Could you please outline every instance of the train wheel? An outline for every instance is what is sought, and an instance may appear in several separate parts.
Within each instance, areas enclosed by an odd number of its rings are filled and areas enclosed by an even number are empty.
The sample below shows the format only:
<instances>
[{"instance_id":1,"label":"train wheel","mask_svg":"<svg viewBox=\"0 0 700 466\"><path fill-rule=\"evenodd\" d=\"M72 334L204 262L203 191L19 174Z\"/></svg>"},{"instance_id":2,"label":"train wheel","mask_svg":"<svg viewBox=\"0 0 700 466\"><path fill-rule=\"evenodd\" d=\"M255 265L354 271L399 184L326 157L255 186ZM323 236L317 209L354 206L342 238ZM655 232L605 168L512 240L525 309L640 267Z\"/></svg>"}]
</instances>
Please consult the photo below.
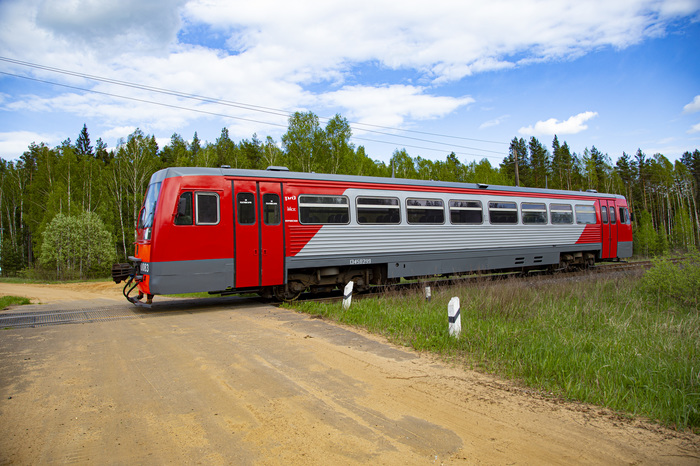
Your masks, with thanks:
<instances>
[{"instance_id":1,"label":"train wheel","mask_svg":"<svg viewBox=\"0 0 700 466\"><path fill-rule=\"evenodd\" d=\"M276 286L274 290L274 295L277 300L282 301L289 302L294 301L300 297L302 291L296 291L290 290L288 286Z\"/></svg>"}]
</instances>

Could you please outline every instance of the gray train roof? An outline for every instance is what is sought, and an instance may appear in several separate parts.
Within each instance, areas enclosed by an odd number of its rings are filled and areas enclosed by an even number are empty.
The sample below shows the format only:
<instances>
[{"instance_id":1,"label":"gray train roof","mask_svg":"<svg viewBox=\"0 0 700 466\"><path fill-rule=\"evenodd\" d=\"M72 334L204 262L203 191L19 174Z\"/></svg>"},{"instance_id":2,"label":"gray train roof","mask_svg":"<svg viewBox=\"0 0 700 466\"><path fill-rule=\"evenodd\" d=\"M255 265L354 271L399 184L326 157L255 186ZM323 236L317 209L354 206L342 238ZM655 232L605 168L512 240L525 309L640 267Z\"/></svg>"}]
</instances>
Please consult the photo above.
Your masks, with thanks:
<instances>
[{"instance_id":1,"label":"gray train roof","mask_svg":"<svg viewBox=\"0 0 700 466\"><path fill-rule=\"evenodd\" d=\"M603 196L624 199L622 195L591 192L558 190L550 189L519 187L473 183L450 182L426 180L347 175L295 172L279 170L257 170L222 168L190 167L170 167L157 171L151 178L151 183L162 181L167 178L186 176L227 176L246 177L259 179L270 178L274 179L364 183L371 184L389 184L405 186L410 189L412 187L423 187L470 189L482 190L486 192L496 190L517 193L533 193L550 195L554 194L599 197Z\"/></svg>"}]
</instances>

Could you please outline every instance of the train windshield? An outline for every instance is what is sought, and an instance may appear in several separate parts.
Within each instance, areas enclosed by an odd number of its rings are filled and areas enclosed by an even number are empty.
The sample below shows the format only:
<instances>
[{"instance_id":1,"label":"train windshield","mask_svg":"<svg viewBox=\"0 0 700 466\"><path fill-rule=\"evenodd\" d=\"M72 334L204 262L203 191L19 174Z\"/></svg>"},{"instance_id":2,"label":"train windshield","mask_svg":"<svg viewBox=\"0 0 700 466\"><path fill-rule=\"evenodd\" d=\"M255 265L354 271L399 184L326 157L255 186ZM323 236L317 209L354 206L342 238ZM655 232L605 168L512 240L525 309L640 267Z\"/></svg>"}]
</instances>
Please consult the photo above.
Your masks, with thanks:
<instances>
[{"instance_id":1,"label":"train windshield","mask_svg":"<svg viewBox=\"0 0 700 466\"><path fill-rule=\"evenodd\" d=\"M138 229L143 229L152 227L159 194L161 187L161 182L157 182L149 186L141 212L138 224Z\"/></svg>"}]
</instances>

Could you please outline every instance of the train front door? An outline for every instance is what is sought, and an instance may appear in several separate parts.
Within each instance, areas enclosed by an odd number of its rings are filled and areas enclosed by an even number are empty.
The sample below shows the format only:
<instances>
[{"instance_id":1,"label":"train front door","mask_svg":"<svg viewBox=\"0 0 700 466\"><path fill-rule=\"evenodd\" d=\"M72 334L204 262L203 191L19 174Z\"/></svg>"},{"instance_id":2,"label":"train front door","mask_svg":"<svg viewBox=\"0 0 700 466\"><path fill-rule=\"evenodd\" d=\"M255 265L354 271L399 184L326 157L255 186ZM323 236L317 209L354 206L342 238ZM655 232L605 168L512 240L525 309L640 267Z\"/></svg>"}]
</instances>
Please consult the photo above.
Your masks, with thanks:
<instances>
[{"instance_id":1,"label":"train front door","mask_svg":"<svg viewBox=\"0 0 700 466\"><path fill-rule=\"evenodd\" d=\"M601 258L604 259L613 258L617 257L617 250L618 234L615 201L611 200L600 200L602 239L602 253Z\"/></svg>"},{"instance_id":2,"label":"train front door","mask_svg":"<svg viewBox=\"0 0 700 466\"><path fill-rule=\"evenodd\" d=\"M235 271L234 284L235 288L245 288L284 284L284 223L282 207L282 183L233 180L233 187L235 209L234 236Z\"/></svg>"}]
</instances>

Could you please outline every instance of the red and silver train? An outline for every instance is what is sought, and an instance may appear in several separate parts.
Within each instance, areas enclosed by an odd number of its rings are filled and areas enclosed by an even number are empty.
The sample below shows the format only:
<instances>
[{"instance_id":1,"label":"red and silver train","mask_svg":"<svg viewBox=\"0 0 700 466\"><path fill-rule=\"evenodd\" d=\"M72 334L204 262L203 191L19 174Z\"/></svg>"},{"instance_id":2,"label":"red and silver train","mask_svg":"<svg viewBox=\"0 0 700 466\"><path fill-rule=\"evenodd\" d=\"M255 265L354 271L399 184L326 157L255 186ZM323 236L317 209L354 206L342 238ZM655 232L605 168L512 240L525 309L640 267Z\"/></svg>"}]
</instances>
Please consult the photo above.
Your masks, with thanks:
<instances>
[{"instance_id":1,"label":"red and silver train","mask_svg":"<svg viewBox=\"0 0 700 466\"><path fill-rule=\"evenodd\" d=\"M153 175L138 219L135 252L131 264L116 264L113 269L114 281L129 280L124 290L128 300L139 304L145 296L150 304L153 295L195 292L234 293L254 292L267 297L291 300L305 290L324 291L345 285L351 279L360 290L374 284L388 283L402 278L505 270L556 269L590 265L597 261L616 260L632 256L632 225L626 199L620 195L430 181L289 172L281 166L260 170L189 167L162 169ZM137 287L137 298L128 296Z\"/></svg>"}]
</instances>

